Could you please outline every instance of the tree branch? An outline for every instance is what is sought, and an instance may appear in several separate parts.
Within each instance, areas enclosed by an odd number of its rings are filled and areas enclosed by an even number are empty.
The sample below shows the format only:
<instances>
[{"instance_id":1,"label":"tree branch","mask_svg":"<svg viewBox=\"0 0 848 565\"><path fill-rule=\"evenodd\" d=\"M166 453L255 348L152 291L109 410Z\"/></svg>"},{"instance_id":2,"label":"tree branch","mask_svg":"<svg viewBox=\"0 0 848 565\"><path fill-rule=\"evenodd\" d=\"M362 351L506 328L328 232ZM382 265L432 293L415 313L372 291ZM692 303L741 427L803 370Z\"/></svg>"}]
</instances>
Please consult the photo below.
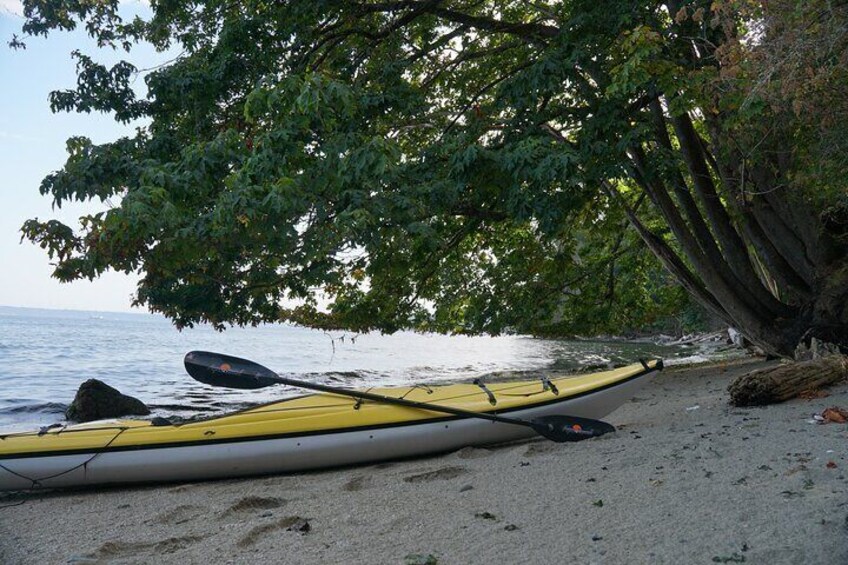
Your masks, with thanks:
<instances>
[{"instance_id":1,"label":"tree branch","mask_svg":"<svg viewBox=\"0 0 848 565\"><path fill-rule=\"evenodd\" d=\"M552 38L558 35L560 31L558 27L537 23L511 22L489 17L468 14L454 9L438 7L443 3L439 0L423 1L401 0L393 2L385 2L370 4L357 4L356 8L360 13L394 12L408 10L414 10L429 13L450 22L462 24L481 30L514 35L533 41L537 41L541 38Z\"/></svg>"},{"instance_id":2,"label":"tree branch","mask_svg":"<svg viewBox=\"0 0 848 565\"><path fill-rule=\"evenodd\" d=\"M680 283L691 296L708 310L730 325L735 325L734 320L715 298L700 282L671 248L658 236L645 227L638 217L634 209L628 205L617 189L607 181L602 181L602 187L612 200L616 200L623 208L631 224L651 251L661 262L664 266Z\"/></svg>"}]
</instances>

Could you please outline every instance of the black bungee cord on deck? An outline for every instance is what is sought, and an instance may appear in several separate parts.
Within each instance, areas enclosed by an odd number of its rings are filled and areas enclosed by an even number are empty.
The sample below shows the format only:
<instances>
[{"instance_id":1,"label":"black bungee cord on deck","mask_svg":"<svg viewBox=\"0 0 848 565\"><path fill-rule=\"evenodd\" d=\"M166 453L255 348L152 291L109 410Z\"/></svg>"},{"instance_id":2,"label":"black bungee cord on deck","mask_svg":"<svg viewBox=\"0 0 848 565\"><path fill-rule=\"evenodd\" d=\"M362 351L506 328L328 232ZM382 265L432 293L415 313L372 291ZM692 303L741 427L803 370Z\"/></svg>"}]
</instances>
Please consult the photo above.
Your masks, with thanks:
<instances>
[{"instance_id":1,"label":"black bungee cord on deck","mask_svg":"<svg viewBox=\"0 0 848 565\"><path fill-rule=\"evenodd\" d=\"M35 479L12 470L0 463L0 468L11 474L31 482L29 489L32 490L43 486L40 482L53 479L72 472L82 467L85 467L100 455L105 452L120 435L130 427L123 426L118 428L117 432L104 446L94 453L86 460L64 471L48 476ZM10 506L18 505L16 504Z\"/></svg>"}]
</instances>

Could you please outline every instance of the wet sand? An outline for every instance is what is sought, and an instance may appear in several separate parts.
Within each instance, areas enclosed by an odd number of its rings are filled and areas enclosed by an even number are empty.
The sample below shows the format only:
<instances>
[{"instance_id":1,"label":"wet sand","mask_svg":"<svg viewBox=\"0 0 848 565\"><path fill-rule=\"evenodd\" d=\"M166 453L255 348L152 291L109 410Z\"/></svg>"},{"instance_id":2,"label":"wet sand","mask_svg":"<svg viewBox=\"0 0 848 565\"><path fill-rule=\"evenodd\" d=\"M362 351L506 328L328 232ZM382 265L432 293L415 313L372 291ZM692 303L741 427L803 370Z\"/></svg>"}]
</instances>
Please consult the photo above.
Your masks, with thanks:
<instances>
[{"instance_id":1,"label":"wet sand","mask_svg":"<svg viewBox=\"0 0 848 565\"><path fill-rule=\"evenodd\" d=\"M55 492L0 494L0 563L458 563L769 563L848 563L848 424L809 424L810 416L832 405L848 407L848 385L833 387L828 397L757 408L733 408L727 402L726 385L737 376L765 363L748 359L730 364L670 369L607 419L619 428L618 433L575 444L558 444L539 439L490 448L469 448L441 456L321 472L213 482Z\"/></svg>"}]
</instances>

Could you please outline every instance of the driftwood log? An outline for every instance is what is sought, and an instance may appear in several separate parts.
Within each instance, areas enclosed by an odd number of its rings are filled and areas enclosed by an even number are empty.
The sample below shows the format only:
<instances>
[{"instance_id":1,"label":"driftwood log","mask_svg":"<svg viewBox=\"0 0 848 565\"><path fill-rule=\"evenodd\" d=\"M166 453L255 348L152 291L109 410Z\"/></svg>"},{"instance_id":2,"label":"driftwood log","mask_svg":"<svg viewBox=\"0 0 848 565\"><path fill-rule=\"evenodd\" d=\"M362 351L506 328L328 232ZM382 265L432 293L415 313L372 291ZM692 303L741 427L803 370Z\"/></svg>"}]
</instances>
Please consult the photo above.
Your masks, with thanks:
<instances>
[{"instance_id":1,"label":"driftwood log","mask_svg":"<svg viewBox=\"0 0 848 565\"><path fill-rule=\"evenodd\" d=\"M736 379L728 388L731 404L738 406L746 406L765 405L784 401L793 398L806 391L812 391L835 383L848 377L848 358L836 355L811 361L787 363L774 367L751 372Z\"/></svg>"}]
</instances>

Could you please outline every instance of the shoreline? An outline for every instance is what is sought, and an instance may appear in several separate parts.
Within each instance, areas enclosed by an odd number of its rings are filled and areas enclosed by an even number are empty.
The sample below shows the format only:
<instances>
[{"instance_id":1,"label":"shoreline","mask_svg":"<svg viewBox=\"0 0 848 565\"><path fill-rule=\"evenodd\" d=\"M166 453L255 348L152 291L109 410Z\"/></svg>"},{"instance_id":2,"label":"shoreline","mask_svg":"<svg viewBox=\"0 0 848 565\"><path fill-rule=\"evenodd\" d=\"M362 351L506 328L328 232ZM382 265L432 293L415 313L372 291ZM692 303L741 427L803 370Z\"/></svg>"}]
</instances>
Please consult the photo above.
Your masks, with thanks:
<instances>
[{"instance_id":1,"label":"shoreline","mask_svg":"<svg viewBox=\"0 0 848 565\"><path fill-rule=\"evenodd\" d=\"M547 562L604 563L837 563L848 562L847 426L843 424L811 425L809 416L830 406L848 406L848 384L831 387L829 397L755 408L732 408L727 402L726 386L738 375L773 363L749 359L669 368L635 398L606 418L620 429L615 434L574 444L555 444L541 438L488 448L469 448L439 456L316 472L209 482L0 495L0 562L7 563L406 563L408 555L434 556L438 563Z\"/></svg>"},{"instance_id":2,"label":"shoreline","mask_svg":"<svg viewBox=\"0 0 848 565\"><path fill-rule=\"evenodd\" d=\"M323 335L280 327L229 334L225 339L205 331L172 339L156 325L137 324L127 328L108 320L95 320L88 324L74 324L73 336L62 323L29 323L23 318L5 330L19 337L12 347L9 361L0 368L0 432L31 431L56 423L66 423L65 413L83 381L93 377L147 404L155 416L183 420L216 416L302 392L286 388L244 391L213 389L192 380L185 372L181 360L189 350L224 351L257 361L284 375L352 388L417 384L439 385L470 381L475 378L521 378L521 374L547 373L565 375L601 371L632 363L639 358L663 358L667 364L715 360L746 355L742 350L724 350L705 344L672 346L626 341L536 341L526 337L454 339L448 336L406 334L372 336L340 346ZM108 337L118 330L134 337L117 359ZM30 352L27 343L61 343L49 348L50 356ZM148 340L154 345L152 351L142 345ZM76 369L66 370L71 359Z\"/></svg>"}]
</instances>

